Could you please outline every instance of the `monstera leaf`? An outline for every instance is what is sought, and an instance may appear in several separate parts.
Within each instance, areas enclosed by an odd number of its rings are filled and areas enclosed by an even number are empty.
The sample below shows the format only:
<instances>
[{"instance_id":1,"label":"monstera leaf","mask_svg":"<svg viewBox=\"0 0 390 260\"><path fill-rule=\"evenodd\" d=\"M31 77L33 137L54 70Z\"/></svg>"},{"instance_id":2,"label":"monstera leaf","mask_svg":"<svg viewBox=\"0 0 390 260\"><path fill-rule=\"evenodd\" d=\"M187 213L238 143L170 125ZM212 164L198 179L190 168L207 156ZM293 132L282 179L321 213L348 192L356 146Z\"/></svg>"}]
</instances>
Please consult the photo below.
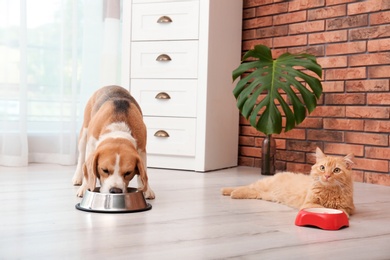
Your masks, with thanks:
<instances>
[{"instance_id":1,"label":"monstera leaf","mask_svg":"<svg viewBox=\"0 0 390 260\"><path fill-rule=\"evenodd\" d=\"M288 53L283 54L274 60L270 49L263 45L257 45L254 49L247 52L243 57L243 61L239 67L233 71L233 81L244 74L246 75L239 80L233 92L237 102L237 106L244 117L249 120L250 124L258 130L267 135L272 134L279 134L284 127L285 132L289 131L304 120L307 114L312 112L317 105L317 101L322 93L322 87L321 83L317 78L304 73L302 69L308 70L313 72L321 78L322 73L322 69L313 55L305 54L298 54L296 55ZM282 124L282 114L282 110L286 119L284 126ZM291 107L286 100L286 96L291 104Z\"/></svg>"}]
</instances>

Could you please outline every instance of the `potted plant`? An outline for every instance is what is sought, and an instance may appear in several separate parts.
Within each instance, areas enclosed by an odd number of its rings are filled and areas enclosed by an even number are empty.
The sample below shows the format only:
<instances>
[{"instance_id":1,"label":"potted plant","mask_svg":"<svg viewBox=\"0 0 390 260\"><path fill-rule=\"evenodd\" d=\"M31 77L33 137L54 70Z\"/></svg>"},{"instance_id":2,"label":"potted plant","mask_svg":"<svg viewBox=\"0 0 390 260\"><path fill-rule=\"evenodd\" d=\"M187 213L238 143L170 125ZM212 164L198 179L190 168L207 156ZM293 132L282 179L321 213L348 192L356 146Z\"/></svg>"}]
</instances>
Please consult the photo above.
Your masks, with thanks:
<instances>
[{"instance_id":1,"label":"potted plant","mask_svg":"<svg viewBox=\"0 0 390 260\"><path fill-rule=\"evenodd\" d=\"M308 74L304 70L313 71L320 79L322 75L322 68L316 61L315 56L308 54L295 54L285 53L281 55L276 59L273 60L271 50L267 46L261 45L256 45L253 49L248 51L242 58L242 62L233 72L233 81L241 77L234 88L233 93L237 101L237 106L242 115L248 120L253 127L267 136L263 143L262 174L269 175L274 173L274 160L271 153L274 142L271 134L280 134L284 128L285 133L294 128L306 118L308 111L309 115L317 106L317 101L320 97L322 93L322 86L319 79ZM283 115L286 118L284 123L282 119Z\"/></svg>"}]
</instances>

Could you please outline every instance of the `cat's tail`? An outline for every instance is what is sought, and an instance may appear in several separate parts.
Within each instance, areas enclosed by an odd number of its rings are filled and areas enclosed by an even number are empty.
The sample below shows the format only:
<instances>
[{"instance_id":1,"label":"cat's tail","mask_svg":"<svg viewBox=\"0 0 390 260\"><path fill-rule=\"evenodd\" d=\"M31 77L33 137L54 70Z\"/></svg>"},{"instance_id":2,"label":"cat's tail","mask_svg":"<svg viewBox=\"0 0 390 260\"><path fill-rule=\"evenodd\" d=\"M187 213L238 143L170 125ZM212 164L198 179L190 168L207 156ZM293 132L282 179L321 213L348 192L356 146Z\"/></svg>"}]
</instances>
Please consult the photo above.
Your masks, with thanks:
<instances>
[{"instance_id":1,"label":"cat's tail","mask_svg":"<svg viewBox=\"0 0 390 260\"><path fill-rule=\"evenodd\" d=\"M230 196L231 194L237 187L224 187L226 188L222 188L221 191L222 195L226 196Z\"/></svg>"}]
</instances>

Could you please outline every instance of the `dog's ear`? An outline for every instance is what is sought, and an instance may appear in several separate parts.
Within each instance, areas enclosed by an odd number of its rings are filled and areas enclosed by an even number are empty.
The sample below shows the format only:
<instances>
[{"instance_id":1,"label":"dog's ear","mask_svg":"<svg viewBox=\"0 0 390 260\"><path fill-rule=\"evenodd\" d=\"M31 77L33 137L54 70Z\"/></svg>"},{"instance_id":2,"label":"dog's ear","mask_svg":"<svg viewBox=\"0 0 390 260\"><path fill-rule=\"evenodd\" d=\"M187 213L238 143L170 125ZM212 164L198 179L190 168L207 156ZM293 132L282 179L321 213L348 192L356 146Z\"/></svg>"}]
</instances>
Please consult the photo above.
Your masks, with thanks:
<instances>
[{"instance_id":1,"label":"dog's ear","mask_svg":"<svg viewBox=\"0 0 390 260\"><path fill-rule=\"evenodd\" d=\"M148 179L145 167L144 168L144 164L140 157L138 157L137 160L137 167L138 173L142 182L143 186L142 190L144 193L147 189L148 185Z\"/></svg>"},{"instance_id":2,"label":"dog's ear","mask_svg":"<svg viewBox=\"0 0 390 260\"><path fill-rule=\"evenodd\" d=\"M91 154L87 160L84 165L84 175L87 181L87 189L93 192L96 187L96 183L98 175L97 163L99 154L96 152L92 154Z\"/></svg>"}]
</instances>

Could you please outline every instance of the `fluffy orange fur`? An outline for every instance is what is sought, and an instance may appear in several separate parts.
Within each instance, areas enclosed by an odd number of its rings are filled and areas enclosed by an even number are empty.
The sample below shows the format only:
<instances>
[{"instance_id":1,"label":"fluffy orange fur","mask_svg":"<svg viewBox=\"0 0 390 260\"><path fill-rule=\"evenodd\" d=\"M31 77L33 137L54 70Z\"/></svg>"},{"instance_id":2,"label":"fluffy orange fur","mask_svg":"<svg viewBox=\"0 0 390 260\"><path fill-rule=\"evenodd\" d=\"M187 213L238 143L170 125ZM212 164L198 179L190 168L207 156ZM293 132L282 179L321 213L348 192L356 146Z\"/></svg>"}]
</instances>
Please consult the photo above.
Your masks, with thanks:
<instances>
[{"instance_id":1,"label":"fluffy orange fur","mask_svg":"<svg viewBox=\"0 0 390 260\"><path fill-rule=\"evenodd\" d=\"M344 211L348 216L353 214L355 209L353 201L353 182L351 174L351 170L354 158L353 154L349 154L343 158L330 156L326 156L318 147L316 153L316 162L312 167L310 175L288 172L283 172L275 174L274 176L265 178L246 186L222 188L222 195L230 196L234 199L260 199L280 203L298 209L323 207L336 209Z\"/></svg>"}]
</instances>

